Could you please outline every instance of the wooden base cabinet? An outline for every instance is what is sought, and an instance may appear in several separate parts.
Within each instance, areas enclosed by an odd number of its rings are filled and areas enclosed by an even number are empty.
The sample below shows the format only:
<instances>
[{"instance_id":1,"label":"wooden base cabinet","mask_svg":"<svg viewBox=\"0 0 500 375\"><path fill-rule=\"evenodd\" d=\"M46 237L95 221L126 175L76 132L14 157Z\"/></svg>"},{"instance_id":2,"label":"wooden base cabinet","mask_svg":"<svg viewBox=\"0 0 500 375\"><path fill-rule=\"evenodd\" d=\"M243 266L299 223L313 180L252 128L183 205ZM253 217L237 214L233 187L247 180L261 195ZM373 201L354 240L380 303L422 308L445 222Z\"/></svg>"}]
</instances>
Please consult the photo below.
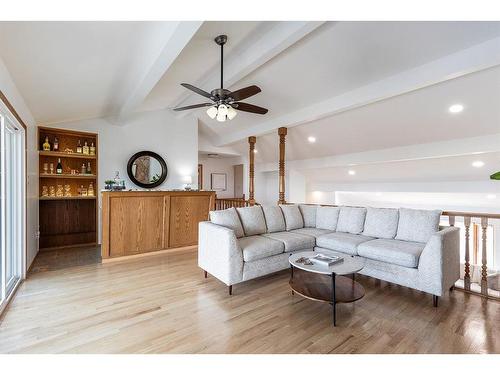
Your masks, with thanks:
<instances>
[{"instance_id":1,"label":"wooden base cabinet","mask_svg":"<svg viewBox=\"0 0 500 375\"><path fill-rule=\"evenodd\" d=\"M134 191L130 192L102 192L102 259L134 255L174 248L196 245L198 238L198 223L208 219L208 212L214 209L215 199L215 192L181 191Z\"/></svg>"}]
</instances>

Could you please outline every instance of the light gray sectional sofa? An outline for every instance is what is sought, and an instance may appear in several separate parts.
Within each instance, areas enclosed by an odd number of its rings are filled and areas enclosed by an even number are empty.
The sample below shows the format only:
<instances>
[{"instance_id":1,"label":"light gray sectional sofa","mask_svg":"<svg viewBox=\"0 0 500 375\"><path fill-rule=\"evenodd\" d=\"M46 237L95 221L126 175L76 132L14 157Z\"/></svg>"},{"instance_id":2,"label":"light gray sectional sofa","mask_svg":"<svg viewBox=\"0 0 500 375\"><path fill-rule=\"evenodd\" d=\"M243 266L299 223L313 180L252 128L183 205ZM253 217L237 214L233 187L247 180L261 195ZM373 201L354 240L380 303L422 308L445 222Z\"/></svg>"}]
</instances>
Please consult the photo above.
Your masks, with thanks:
<instances>
[{"instance_id":1,"label":"light gray sectional sofa","mask_svg":"<svg viewBox=\"0 0 500 375\"><path fill-rule=\"evenodd\" d=\"M308 250L329 251L342 256L360 257L365 259L365 266L359 273L433 294L436 306L437 298L454 285L459 278L459 229L454 227L439 227L441 211L427 210L351 207L339 207L308 205L282 205L278 206L257 206L210 212L210 221L199 223L198 265L204 270L228 285L231 294L232 285L288 268L288 258L291 253Z\"/></svg>"}]
</instances>

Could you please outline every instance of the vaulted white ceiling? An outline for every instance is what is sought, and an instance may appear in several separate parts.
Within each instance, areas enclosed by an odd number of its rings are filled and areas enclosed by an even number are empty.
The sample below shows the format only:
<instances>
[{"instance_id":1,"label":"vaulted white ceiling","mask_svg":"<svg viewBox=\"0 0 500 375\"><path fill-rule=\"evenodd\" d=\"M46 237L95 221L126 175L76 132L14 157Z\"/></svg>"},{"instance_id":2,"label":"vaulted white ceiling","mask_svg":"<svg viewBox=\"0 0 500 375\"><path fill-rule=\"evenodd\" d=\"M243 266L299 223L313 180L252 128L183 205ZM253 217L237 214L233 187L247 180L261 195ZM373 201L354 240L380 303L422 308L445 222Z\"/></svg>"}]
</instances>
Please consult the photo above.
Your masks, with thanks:
<instances>
[{"instance_id":1,"label":"vaulted white ceiling","mask_svg":"<svg viewBox=\"0 0 500 375\"><path fill-rule=\"evenodd\" d=\"M500 66L474 73L351 110L346 111L317 121L313 121L288 129L286 160L295 160L315 158L373 150L486 135L500 133ZM258 153L255 158L259 162L272 162L277 160L279 150L277 130L273 132L257 138ZM449 105L461 103L465 107L462 113L452 114L448 111ZM248 143L244 140L233 146L243 154L248 148ZM316 137L316 143L308 143L308 136Z\"/></svg>"},{"instance_id":2,"label":"vaulted white ceiling","mask_svg":"<svg viewBox=\"0 0 500 375\"><path fill-rule=\"evenodd\" d=\"M217 34L225 33L230 37L225 47L226 79L232 89L258 83L263 92L246 101L270 108L268 115L260 116L240 112L234 121L221 124L209 119L202 111L192 111L187 115L196 115L217 134L237 133L309 105L350 91L500 36L500 23L495 22L204 22L192 27L191 33L174 34L182 22L0 22L0 55L38 122L59 122L64 120L117 114L147 73L156 70L157 78L132 110L149 110L170 108L179 104L203 101L203 97L186 91L179 85L182 81L198 84L208 91L218 86L220 56L218 47L212 40ZM169 48L177 50L170 63L155 67L155 62L170 39L182 40Z\"/></svg>"},{"instance_id":3,"label":"vaulted white ceiling","mask_svg":"<svg viewBox=\"0 0 500 375\"><path fill-rule=\"evenodd\" d=\"M246 156L247 151L246 137L257 135L257 161L263 164L277 162L277 127L288 126L287 160L293 161L391 149L397 147L500 134L500 22L293 22L0 22L0 55L38 123L52 123L93 117L114 116L117 123L132 112L153 110L204 102L204 98L181 87L179 83L188 82L209 92L219 86L220 49L213 41L215 36L225 33L230 37L225 47L225 87L236 89L254 84L261 86L261 93L244 101L269 108L269 114L262 116L239 112L234 120L222 123L209 119L204 110L177 113L177 117L196 116L200 125L200 151L233 154L234 150ZM342 180L342 165L323 165L323 171L311 171L311 161L303 171L310 180ZM446 109L453 103L462 103L466 108L461 114L451 115ZM451 160L442 163L428 161L429 168L437 170ZM316 144L308 144L307 136L316 136ZM424 152L413 160L429 159ZM433 153L433 158L447 157ZM449 168L449 178L455 176Z\"/></svg>"},{"instance_id":4,"label":"vaulted white ceiling","mask_svg":"<svg viewBox=\"0 0 500 375\"><path fill-rule=\"evenodd\" d=\"M284 52L249 75L235 86L235 88L256 84L262 88L263 92L246 101L269 108L269 112L263 119L257 115L241 113L232 121L221 124L200 114L205 123L221 135L250 128L261 122L279 118L296 110L329 98L335 97L443 57L500 35L500 23L444 22L328 22L311 33ZM281 126L289 125L284 122Z\"/></svg>"},{"instance_id":5,"label":"vaulted white ceiling","mask_svg":"<svg viewBox=\"0 0 500 375\"><path fill-rule=\"evenodd\" d=\"M22 95L38 123L50 123L109 115L117 112L120 105L134 88L135 81L146 72L151 62L151 56L164 43L164 39L173 33L178 22L0 22L0 55Z\"/></svg>"}]
</instances>

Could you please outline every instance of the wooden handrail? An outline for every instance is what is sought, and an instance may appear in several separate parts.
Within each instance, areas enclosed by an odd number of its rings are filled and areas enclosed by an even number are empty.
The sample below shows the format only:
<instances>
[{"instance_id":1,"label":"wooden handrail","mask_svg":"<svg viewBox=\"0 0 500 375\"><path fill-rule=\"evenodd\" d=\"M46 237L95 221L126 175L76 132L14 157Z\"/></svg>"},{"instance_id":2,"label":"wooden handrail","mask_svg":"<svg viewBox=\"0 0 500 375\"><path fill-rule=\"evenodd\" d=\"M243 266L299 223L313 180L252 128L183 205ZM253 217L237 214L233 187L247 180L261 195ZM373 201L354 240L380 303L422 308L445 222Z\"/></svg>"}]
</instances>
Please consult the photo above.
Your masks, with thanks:
<instances>
[{"instance_id":1,"label":"wooden handrail","mask_svg":"<svg viewBox=\"0 0 500 375\"><path fill-rule=\"evenodd\" d=\"M471 218L480 218L485 217L491 219L500 219L500 214L483 213L471 212L451 211L443 211L442 214L444 216L468 217Z\"/></svg>"},{"instance_id":2,"label":"wooden handrail","mask_svg":"<svg viewBox=\"0 0 500 375\"><path fill-rule=\"evenodd\" d=\"M240 207L247 207L251 205L249 200L245 200L245 198L216 198L215 201L215 210L222 210L227 209L233 207L237 208Z\"/></svg>"}]
</instances>

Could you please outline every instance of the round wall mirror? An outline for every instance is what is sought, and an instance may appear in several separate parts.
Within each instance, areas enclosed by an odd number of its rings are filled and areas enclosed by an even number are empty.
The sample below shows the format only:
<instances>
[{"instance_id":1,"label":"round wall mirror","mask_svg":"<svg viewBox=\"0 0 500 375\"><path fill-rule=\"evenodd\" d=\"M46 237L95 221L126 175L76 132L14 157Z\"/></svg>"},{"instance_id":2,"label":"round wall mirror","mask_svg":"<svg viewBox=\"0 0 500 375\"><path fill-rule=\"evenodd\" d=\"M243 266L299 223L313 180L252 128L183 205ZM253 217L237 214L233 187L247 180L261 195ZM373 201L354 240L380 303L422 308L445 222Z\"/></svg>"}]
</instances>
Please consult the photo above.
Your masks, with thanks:
<instances>
[{"instance_id":1,"label":"round wall mirror","mask_svg":"<svg viewBox=\"0 0 500 375\"><path fill-rule=\"evenodd\" d=\"M129 160L127 166L127 172L130 179L134 184L144 188L153 188L162 184L165 180L167 176L167 165L163 158L159 155L151 151L142 151L133 155Z\"/></svg>"}]
</instances>

